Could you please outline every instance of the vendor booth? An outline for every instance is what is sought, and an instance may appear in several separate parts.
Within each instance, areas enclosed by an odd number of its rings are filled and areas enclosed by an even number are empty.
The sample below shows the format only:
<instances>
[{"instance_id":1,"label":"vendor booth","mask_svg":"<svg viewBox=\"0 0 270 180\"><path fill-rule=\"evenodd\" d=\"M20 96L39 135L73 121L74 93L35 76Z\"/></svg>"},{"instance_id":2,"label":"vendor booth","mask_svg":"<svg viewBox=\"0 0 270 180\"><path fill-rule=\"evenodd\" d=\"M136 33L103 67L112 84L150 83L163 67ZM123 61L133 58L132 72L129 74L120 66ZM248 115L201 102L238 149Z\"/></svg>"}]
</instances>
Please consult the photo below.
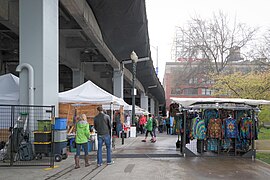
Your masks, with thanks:
<instances>
[{"instance_id":1,"label":"vendor booth","mask_svg":"<svg viewBox=\"0 0 270 180\"><path fill-rule=\"evenodd\" d=\"M122 106L126 105L125 104L124 100L113 95L107 92L99 87L89 80L81 85L73 89L63 92L59 93L59 117L63 118L67 118L68 132L68 138L70 139L70 147L74 141L71 142L74 138L74 126L76 122L76 118L81 114L86 114L87 118L90 128L94 125L94 117L98 114L97 107L103 105L108 105L111 118L113 121L113 113L114 105ZM97 138L95 132L91 132L95 143L94 144L93 149L97 149Z\"/></svg>"},{"instance_id":2,"label":"vendor booth","mask_svg":"<svg viewBox=\"0 0 270 180\"><path fill-rule=\"evenodd\" d=\"M180 137L177 142L180 146L180 150L184 156L233 156L250 157L255 158L256 154L256 150L253 142L258 138L258 120L257 116L259 111L259 105L270 104L270 101L262 100L243 99L235 98L171 98L173 103L170 106L170 116L174 118L175 131Z\"/></svg>"},{"instance_id":3,"label":"vendor booth","mask_svg":"<svg viewBox=\"0 0 270 180\"><path fill-rule=\"evenodd\" d=\"M92 82L88 81L83 84L71 90L59 93L59 116L62 117L66 117L68 120L68 125L73 125L74 115L79 114L85 113L87 115L88 121L90 125L93 125L93 117L98 114L97 113L96 107L98 106L107 104L112 110L114 105L124 105L124 100L113 95L107 92L96 85Z\"/></svg>"}]
</instances>

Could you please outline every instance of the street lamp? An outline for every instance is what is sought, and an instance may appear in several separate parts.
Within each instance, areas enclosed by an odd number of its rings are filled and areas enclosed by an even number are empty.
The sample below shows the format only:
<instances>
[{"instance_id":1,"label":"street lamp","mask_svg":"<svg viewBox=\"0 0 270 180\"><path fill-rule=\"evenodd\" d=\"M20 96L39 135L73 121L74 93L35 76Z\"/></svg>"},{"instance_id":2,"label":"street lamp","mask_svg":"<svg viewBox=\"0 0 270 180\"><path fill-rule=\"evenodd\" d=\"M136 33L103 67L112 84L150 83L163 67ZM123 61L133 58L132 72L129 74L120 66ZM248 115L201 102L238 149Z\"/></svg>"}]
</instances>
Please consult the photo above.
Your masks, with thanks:
<instances>
[{"instance_id":1,"label":"street lamp","mask_svg":"<svg viewBox=\"0 0 270 180\"><path fill-rule=\"evenodd\" d=\"M131 124L134 125L135 121L135 96L136 94L135 89L135 85L136 69L136 65L138 60L138 56L137 55L133 50L130 55L130 57L132 61L133 68L132 75L132 120Z\"/></svg>"}]
</instances>

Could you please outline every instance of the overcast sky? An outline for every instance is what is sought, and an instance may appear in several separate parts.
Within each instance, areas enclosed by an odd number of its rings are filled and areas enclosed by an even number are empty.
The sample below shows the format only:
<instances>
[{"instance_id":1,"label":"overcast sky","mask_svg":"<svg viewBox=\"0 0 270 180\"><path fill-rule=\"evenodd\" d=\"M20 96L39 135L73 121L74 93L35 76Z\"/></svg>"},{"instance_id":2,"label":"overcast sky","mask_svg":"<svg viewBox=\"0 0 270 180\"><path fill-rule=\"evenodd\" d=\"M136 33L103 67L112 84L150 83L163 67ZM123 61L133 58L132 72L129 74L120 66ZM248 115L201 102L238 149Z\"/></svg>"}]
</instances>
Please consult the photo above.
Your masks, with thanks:
<instances>
[{"instance_id":1,"label":"overcast sky","mask_svg":"<svg viewBox=\"0 0 270 180\"><path fill-rule=\"evenodd\" d=\"M165 63L171 60L171 49L176 26L181 26L186 23L189 19L195 15L198 15L203 18L211 18L213 13L221 10L225 13L232 19L236 17L238 22L245 23L251 26L270 27L270 0L165 0L146 0L146 6L148 22L150 45L156 47L151 49L152 56L154 63L155 68L156 66L156 48L158 45L158 58L159 72L158 77L162 83L165 69Z\"/></svg>"}]
</instances>

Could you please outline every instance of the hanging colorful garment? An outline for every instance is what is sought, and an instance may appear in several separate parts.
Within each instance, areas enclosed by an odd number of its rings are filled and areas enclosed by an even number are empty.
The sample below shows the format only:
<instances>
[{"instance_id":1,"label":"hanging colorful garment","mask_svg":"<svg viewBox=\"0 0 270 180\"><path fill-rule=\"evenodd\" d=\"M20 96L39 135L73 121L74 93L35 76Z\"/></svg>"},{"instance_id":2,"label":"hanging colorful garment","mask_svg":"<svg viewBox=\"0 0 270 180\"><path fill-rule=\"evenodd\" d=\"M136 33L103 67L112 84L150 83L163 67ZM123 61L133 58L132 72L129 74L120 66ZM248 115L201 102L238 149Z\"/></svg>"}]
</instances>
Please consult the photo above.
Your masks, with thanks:
<instances>
[{"instance_id":1,"label":"hanging colorful garment","mask_svg":"<svg viewBox=\"0 0 270 180\"><path fill-rule=\"evenodd\" d=\"M222 120L220 119L210 119L209 123L208 124L208 137L211 138L216 138L221 139L222 137Z\"/></svg>"},{"instance_id":2,"label":"hanging colorful garment","mask_svg":"<svg viewBox=\"0 0 270 180\"><path fill-rule=\"evenodd\" d=\"M208 126L208 122L209 124L210 119L215 119L219 117L218 112L216 109L207 109L209 110L205 110L203 113L203 117L205 121L206 125L207 128Z\"/></svg>"},{"instance_id":3,"label":"hanging colorful garment","mask_svg":"<svg viewBox=\"0 0 270 180\"><path fill-rule=\"evenodd\" d=\"M225 150L230 148L231 144L231 140L227 138L226 138L222 140L222 148Z\"/></svg>"},{"instance_id":4,"label":"hanging colorful garment","mask_svg":"<svg viewBox=\"0 0 270 180\"><path fill-rule=\"evenodd\" d=\"M210 151L217 151L218 149L218 139L208 139L207 142L207 149Z\"/></svg>"},{"instance_id":5,"label":"hanging colorful garment","mask_svg":"<svg viewBox=\"0 0 270 180\"><path fill-rule=\"evenodd\" d=\"M241 139L252 139L252 119L249 117L245 117L241 119L240 124L240 135Z\"/></svg>"},{"instance_id":6,"label":"hanging colorful garment","mask_svg":"<svg viewBox=\"0 0 270 180\"><path fill-rule=\"evenodd\" d=\"M198 117L194 118L193 117L191 124L191 128L190 137L191 139L195 139L196 137L196 131L197 123L199 122L200 118Z\"/></svg>"},{"instance_id":7,"label":"hanging colorful garment","mask_svg":"<svg viewBox=\"0 0 270 180\"><path fill-rule=\"evenodd\" d=\"M181 123L182 119L179 117L181 116L176 116L174 117L175 121L175 130L176 134L180 134L180 130L182 129L182 121Z\"/></svg>"},{"instance_id":8,"label":"hanging colorful garment","mask_svg":"<svg viewBox=\"0 0 270 180\"><path fill-rule=\"evenodd\" d=\"M206 121L202 120L199 119L196 124L196 128L195 135L196 139L201 140L205 139L206 137L206 131L205 122Z\"/></svg>"},{"instance_id":9,"label":"hanging colorful garment","mask_svg":"<svg viewBox=\"0 0 270 180\"><path fill-rule=\"evenodd\" d=\"M237 122L236 120L232 118L229 118L225 120L225 137L228 138L237 138L239 137L238 128Z\"/></svg>"}]
</instances>

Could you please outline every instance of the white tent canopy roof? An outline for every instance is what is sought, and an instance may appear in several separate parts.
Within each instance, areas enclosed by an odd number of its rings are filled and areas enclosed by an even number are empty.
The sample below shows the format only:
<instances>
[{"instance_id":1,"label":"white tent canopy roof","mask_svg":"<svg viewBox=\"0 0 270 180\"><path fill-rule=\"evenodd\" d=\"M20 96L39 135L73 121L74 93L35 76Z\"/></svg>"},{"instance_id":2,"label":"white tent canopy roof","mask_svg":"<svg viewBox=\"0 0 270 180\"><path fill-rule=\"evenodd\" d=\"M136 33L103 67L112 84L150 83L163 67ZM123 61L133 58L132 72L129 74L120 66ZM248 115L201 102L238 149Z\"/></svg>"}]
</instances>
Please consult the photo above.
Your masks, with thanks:
<instances>
[{"instance_id":1,"label":"white tent canopy roof","mask_svg":"<svg viewBox=\"0 0 270 180\"><path fill-rule=\"evenodd\" d=\"M135 113L136 115L140 115L144 114L145 115L149 114L149 112L143 109L138 106L135 106ZM124 100L125 105L124 103L123 107L124 105L124 110L127 111L132 111L132 105L127 104ZM107 110L111 109L110 105L106 104L107 105L102 105L103 109ZM115 110L119 110L120 109L120 105L113 105L113 109Z\"/></svg>"},{"instance_id":2,"label":"white tent canopy roof","mask_svg":"<svg viewBox=\"0 0 270 180\"><path fill-rule=\"evenodd\" d=\"M251 106L255 106L267 104L270 104L270 101L264 100L245 99L235 98L171 98L172 102L181 104L184 108L187 108L195 104L207 104L224 103L228 103L243 104Z\"/></svg>"},{"instance_id":3,"label":"white tent canopy roof","mask_svg":"<svg viewBox=\"0 0 270 180\"><path fill-rule=\"evenodd\" d=\"M123 99L119 98L119 101L122 102L121 106L124 106L124 110L132 111L130 110L132 110L132 106L125 102ZM103 109L107 110L111 109L111 105L107 104L103 104L105 105L102 105ZM113 109L115 110L119 110L120 108L119 102L117 105L113 105Z\"/></svg>"},{"instance_id":4,"label":"white tent canopy roof","mask_svg":"<svg viewBox=\"0 0 270 180\"><path fill-rule=\"evenodd\" d=\"M99 87L95 84L89 80L88 81L81 85L73 89L63 92L59 93L59 103L80 103L99 104L109 104L111 103L120 105L124 105L124 100L121 99L111 94Z\"/></svg>"},{"instance_id":5,"label":"white tent canopy roof","mask_svg":"<svg viewBox=\"0 0 270 180\"><path fill-rule=\"evenodd\" d=\"M19 104L19 78L10 73L0 76L0 104L15 104L15 105Z\"/></svg>"}]
</instances>

